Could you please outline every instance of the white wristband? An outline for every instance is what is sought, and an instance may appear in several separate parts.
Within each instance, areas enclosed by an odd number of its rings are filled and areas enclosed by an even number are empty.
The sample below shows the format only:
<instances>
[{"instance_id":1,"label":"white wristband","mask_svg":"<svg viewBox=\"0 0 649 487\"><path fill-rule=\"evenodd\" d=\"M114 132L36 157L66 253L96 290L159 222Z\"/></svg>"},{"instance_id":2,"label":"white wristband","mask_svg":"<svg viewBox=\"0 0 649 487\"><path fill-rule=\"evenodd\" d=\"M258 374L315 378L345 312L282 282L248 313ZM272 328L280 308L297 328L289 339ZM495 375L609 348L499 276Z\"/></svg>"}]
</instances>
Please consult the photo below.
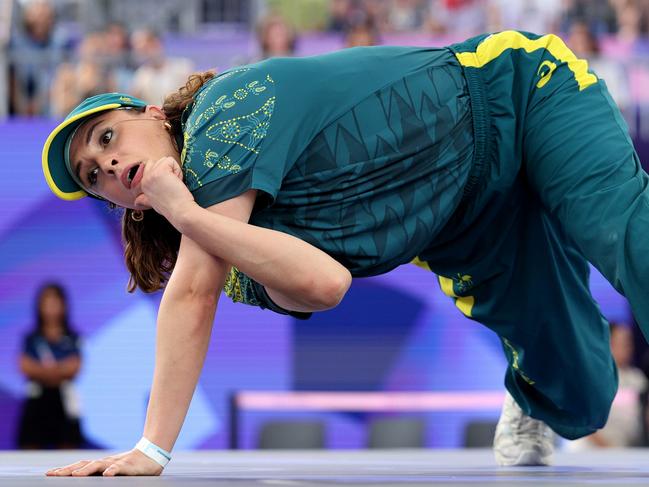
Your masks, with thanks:
<instances>
[{"instance_id":1,"label":"white wristband","mask_svg":"<svg viewBox=\"0 0 649 487\"><path fill-rule=\"evenodd\" d=\"M142 437L138 442L135 447L137 449L153 460L164 468L168 464L171 459L171 454L165 450L154 444L144 437Z\"/></svg>"}]
</instances>

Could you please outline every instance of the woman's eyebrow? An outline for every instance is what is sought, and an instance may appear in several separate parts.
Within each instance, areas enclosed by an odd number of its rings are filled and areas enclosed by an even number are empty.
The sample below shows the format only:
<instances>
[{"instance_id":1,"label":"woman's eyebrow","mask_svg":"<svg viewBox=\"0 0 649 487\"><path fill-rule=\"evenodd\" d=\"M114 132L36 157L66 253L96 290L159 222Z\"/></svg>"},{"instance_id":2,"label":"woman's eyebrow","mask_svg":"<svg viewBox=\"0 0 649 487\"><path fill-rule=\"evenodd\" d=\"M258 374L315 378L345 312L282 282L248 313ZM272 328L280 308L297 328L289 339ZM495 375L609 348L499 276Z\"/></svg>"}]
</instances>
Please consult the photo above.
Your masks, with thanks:
<instances>
[{"instance_id":1,"label":"woman's eyebrow","mask_svg":"<svg viewBox=\"0 0 649 487\"><path fill-rule=\"evenodd\" d=\"M98 120L100 121L96 121L87 132L86 134L86 138L85 145L87 145L89 144L93 134L94 130L102 121L103 120Z\"/></svg>"}]
</instances>

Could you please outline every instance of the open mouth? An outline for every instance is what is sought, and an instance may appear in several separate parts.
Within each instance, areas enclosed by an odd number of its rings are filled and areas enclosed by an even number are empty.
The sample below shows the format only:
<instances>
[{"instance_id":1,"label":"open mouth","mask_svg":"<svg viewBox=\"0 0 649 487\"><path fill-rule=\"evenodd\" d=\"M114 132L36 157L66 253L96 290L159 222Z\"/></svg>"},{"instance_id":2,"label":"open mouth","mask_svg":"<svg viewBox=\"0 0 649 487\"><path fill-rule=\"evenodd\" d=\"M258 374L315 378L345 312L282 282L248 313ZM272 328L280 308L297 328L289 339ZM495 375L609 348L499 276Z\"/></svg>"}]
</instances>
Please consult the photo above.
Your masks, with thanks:
<instances>
[{"instance_id":1,"label":"open mouth","mask_svg":"<svg viewBox=\"0 0 649 487\"><path fill-rule=\"evenodd\" d=\"M127 176L127 180L130 186L135 176L136 175L140 165L138 164L136 164L129 170Z\"/></svg>"}]
</instances>

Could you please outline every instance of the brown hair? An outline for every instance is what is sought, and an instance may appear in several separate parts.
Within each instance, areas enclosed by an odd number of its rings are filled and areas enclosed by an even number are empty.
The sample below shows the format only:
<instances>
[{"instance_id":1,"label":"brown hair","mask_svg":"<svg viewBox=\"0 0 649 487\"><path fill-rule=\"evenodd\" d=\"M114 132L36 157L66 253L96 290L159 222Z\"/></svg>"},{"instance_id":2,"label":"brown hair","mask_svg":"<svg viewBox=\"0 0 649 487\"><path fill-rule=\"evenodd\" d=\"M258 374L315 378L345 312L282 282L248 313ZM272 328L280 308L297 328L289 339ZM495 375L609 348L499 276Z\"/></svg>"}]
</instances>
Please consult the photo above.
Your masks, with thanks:
<instances>
[{"instance_id":1,"label":"brown hair","mask_svg":"<svg viewBox=\"0 0 649 487\"><path fill-rule=\"evenodd\" d=\"M35 302L35 316L36 316L34 333L42 334L44 329L45 321L42 308L44 298L46 294L51 293L55 295L60 300L63 305L63 314L61 318L61 324L65 335L70 335L75 334L69 323L67 294L63 286L56 282L47 282L38 289Z\"/></svg>"},{"instance_id":2,"label":"brown hair","mask_svg":"<svg viewBox=\"0 0 649 487\"><path fill-rule=\"evenodd\" d=\"M164 217L153 210L144 211L144 217L141 221L137 221L132 218L134 210L125 209L122 216L122 235L125 248L124 252L125 260L130 276L127 288L129 292L133 292L138 288L147 293L154 292L164 287L175 265L180 244L181 235ZM194 97L197 92L204 84L215 76L212 71L193 74L189 77L185 85L165 98L162 109L171 125L170 135L175 145L176 135L182 135L181 118L183 112L188 105L194 101Z\"/></svg>"}]
</instances>

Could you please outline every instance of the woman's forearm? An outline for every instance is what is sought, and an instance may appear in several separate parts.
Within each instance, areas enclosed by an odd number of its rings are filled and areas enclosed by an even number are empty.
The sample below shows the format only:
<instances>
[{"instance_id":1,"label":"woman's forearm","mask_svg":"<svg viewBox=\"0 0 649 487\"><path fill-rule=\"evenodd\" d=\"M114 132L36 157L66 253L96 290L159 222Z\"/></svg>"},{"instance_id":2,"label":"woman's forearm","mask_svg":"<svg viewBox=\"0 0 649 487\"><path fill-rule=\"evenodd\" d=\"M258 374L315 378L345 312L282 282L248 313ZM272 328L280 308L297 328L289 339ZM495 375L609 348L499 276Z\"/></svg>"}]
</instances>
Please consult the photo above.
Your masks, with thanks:
<instances>
[{"instance_id":1,"label":"woman's forearm","mask_svg":"<svg viewBox=\"0 0 649 487\"><path fill-rule=\"evenodd\" d=\"M42 384L48 387L54 387L60 384L63 379L61 378L56 366L46 367L36 360L23 354L20 359L20 368L23 374L29 379Z\"/></svg>"},{"instance_id":2,"label":"woman's forearm","mask_svg":"<svg viewBox=\"0 0 649 487\"><path fill-rule=\"evenodd\" d=\"M182 236L175 266L165 289L159 309L157 325L155 370L144 431L145 437L166 450L171 450L182 426L206 356L218 299L230 269L229 263L216 257L187 236ZM218 209L243 220L247 220L254 200L251 193L248 200L242 199L230 200L220 205Z\"/></svg>"},{"instance_id":3,"label":"woman's forearm","mask_svg":"<svg viewBox=\"0 0 649 487\"><path fill-rule=\"evenodd\" d=\"M198 296L168 288L160 304L157 327L156 344L156 358L153 382L147 413L144 434L148 439L168 451L172 449L183 423L200 374L208 347L216 307L217 293L212 297L206 296Z\"/></svg>"},{"instance_id":4,"label":"woman's forearm","mask_svg":"<svg viewBox=\"0 0 649 487\"><path fill-rule=\"evenodd\" d=\"M326 309L335 306L345 294L351 282L351 275L347 269L324 252L302 240L285 233L248 224L204 209L194 204L182 211L173 223L181 232L203 247L207 251L230 263L255 280L265 286L294 299L310 310Z\"/></svg>"},{"instance_id":5,"label":"woman's forearm","mask_svg":"<svg viewBox=\"0 0 649 487\"><path fill-rule=\"evenodd\" d=\"M76 356L69 357L57 363L57 372L59 375L61 381L73 379L78 373L80 369L81 361L80 357L78 355Z\"/></svg>"}]
</instances>

